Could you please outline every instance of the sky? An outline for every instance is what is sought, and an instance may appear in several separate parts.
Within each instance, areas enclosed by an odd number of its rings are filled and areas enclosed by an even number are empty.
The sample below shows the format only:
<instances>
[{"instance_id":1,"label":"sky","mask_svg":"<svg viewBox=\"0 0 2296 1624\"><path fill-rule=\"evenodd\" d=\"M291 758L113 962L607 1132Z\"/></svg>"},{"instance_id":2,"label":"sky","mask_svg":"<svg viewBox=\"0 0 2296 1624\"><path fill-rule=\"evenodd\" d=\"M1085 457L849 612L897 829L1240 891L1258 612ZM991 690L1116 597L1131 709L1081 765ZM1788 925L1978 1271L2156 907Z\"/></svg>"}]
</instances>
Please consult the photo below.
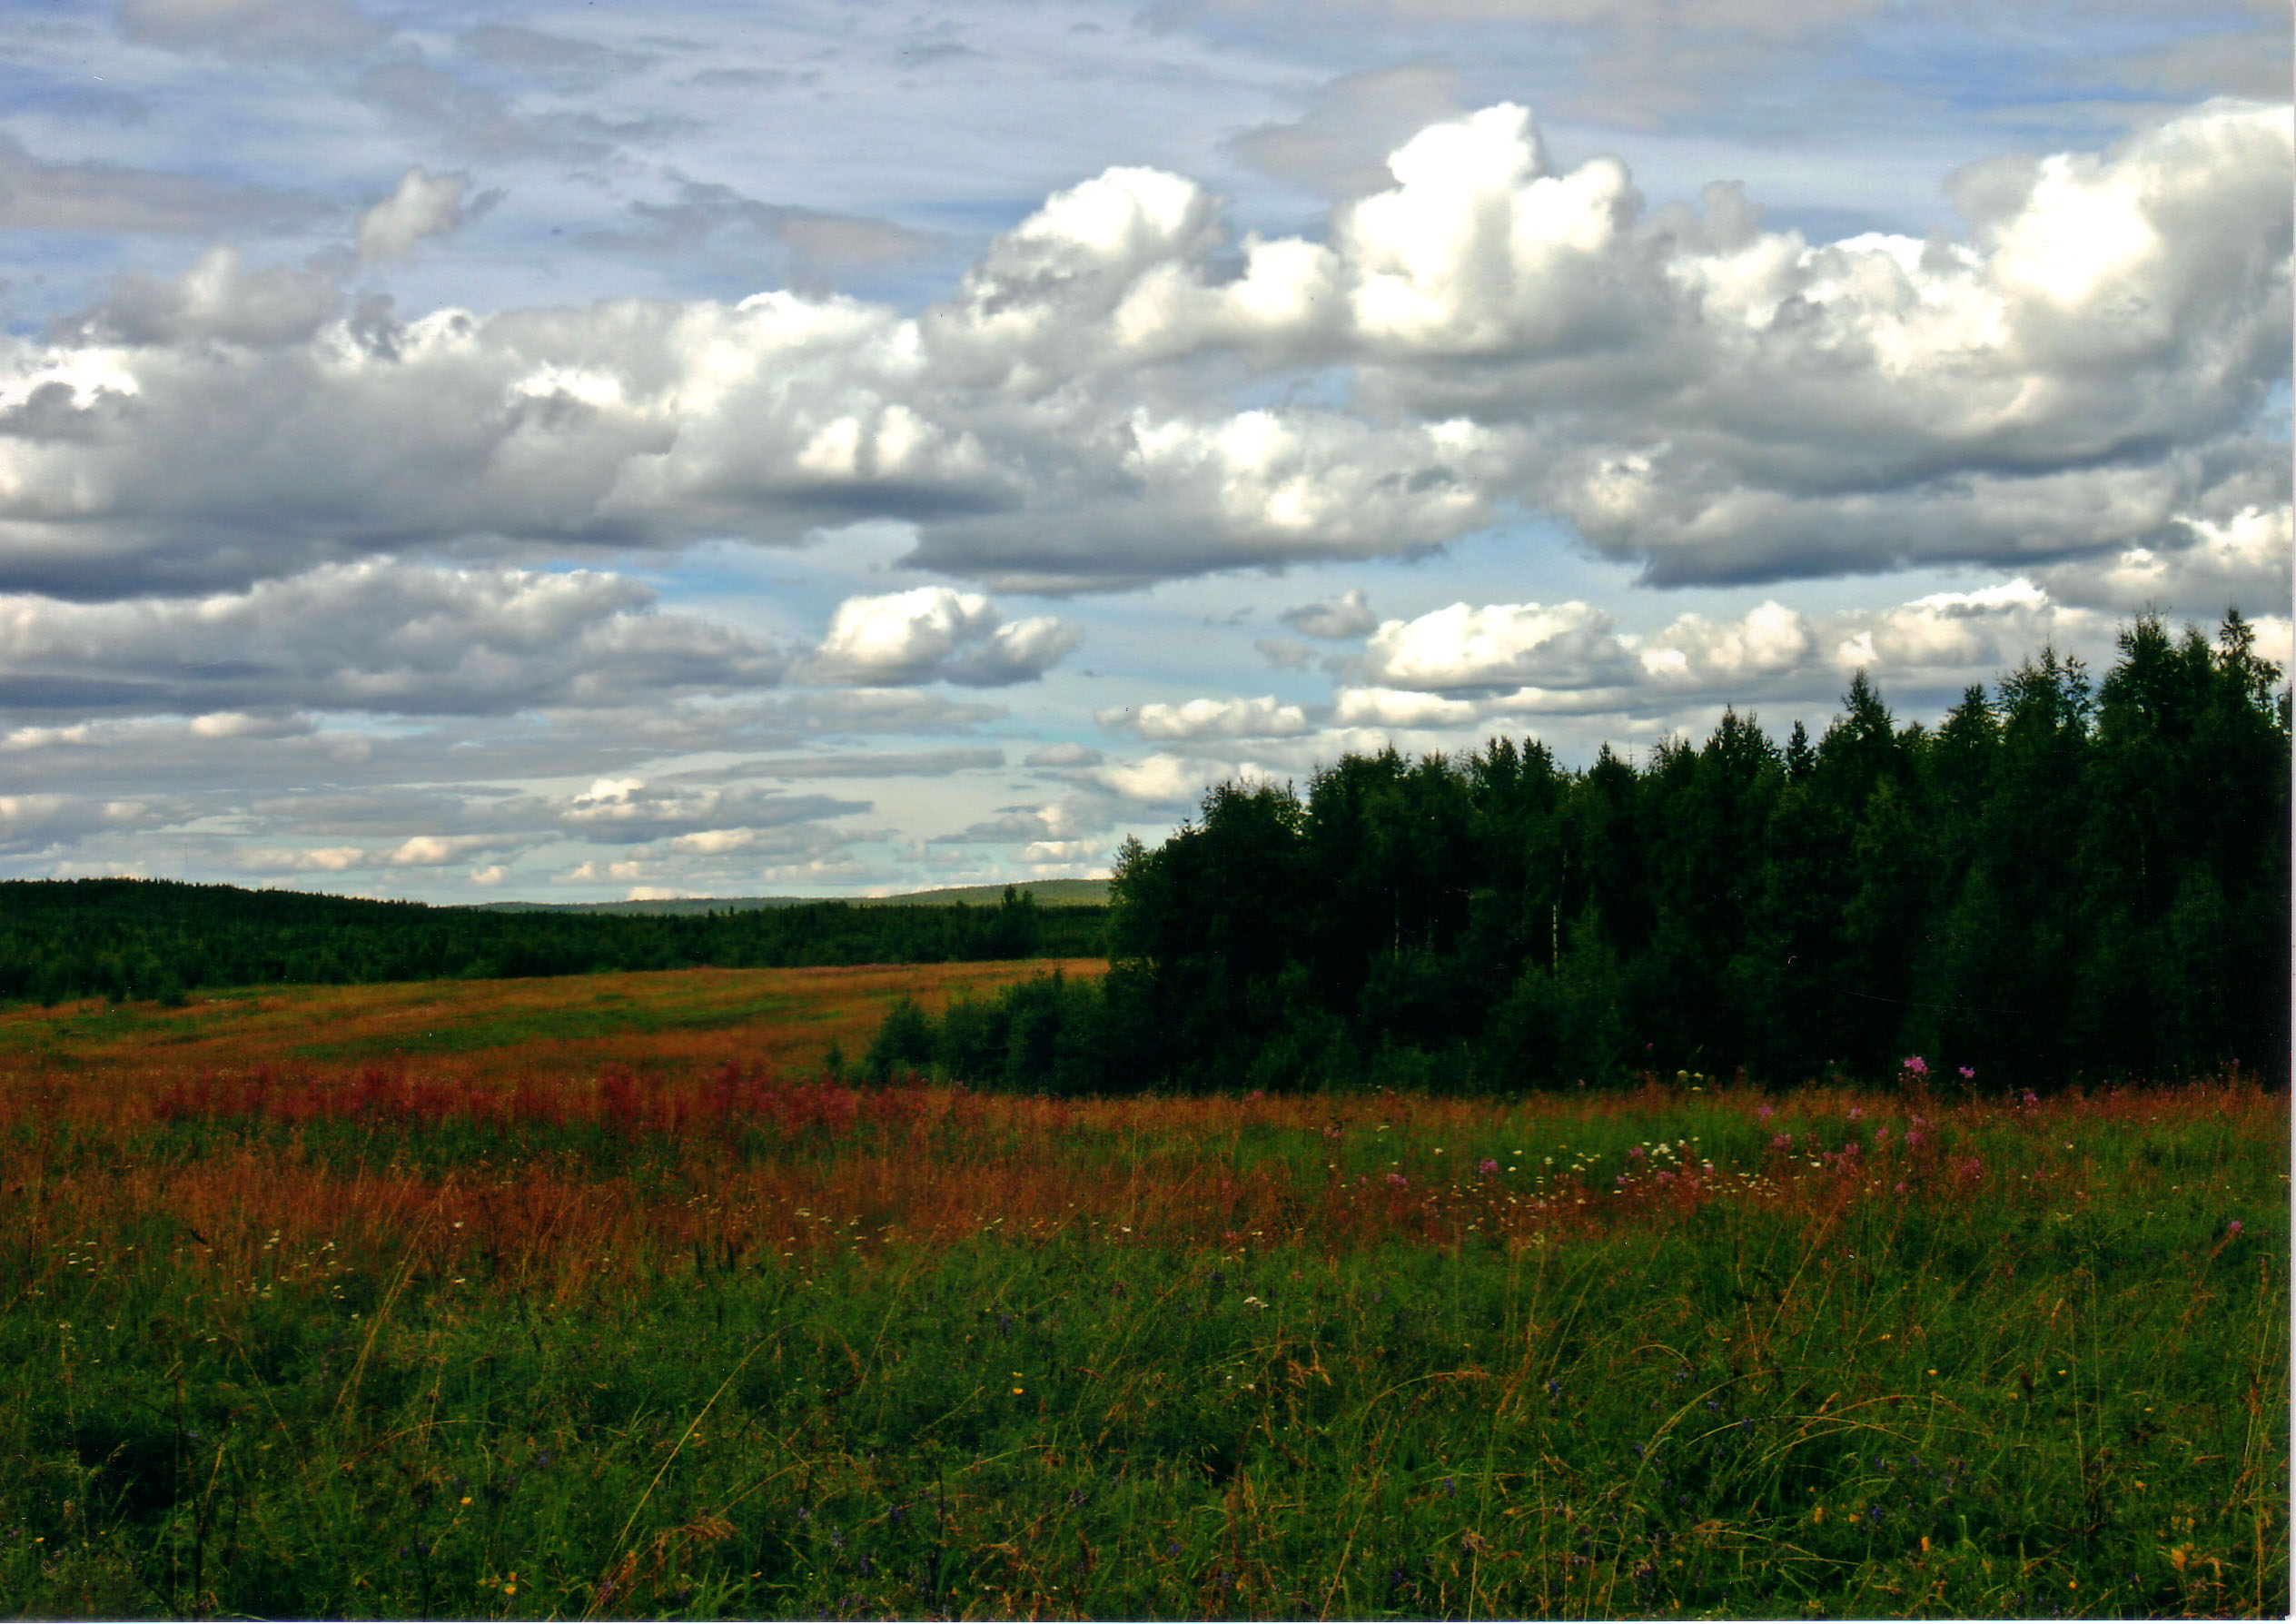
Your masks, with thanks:
<instances>
[{"instance_id":1,"label":"sky","mask_svg":"<svg viewBox=\"0 0 2296 1624\"><path fill-rule=\"evenodd\" d=\"M1496 736L1542 739L1567 766L1706 734L1726 708L1819 732L1862 668L1902 719L1928 719L2047 646L2109 669L2118 631L2143 611L2211 630L2236 605L2283 666L2291 642L2291 23L2282 4L2089 0L997 0L913 4L359 5L351 0L0 1L0 877L134 875L445 902L866 894L1103 873L1126 834L1157 842L1222 779L1307 780L1346 751L1460 752Z\"/></svg>"}]
</instances>

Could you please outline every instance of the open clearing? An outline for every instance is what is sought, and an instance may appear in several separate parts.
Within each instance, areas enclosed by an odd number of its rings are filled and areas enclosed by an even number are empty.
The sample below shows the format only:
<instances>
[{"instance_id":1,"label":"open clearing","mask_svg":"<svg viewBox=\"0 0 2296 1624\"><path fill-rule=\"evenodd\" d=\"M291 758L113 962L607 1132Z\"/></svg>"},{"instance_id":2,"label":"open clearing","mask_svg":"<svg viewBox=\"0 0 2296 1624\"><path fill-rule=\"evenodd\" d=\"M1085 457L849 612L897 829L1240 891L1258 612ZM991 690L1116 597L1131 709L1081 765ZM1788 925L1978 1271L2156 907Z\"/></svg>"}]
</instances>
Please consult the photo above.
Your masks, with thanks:
<instances>
[{"instance_id":1,"label":"open clearing","mask_svg":"<svg viewBox=\"0 0 2296 1624\"><path fill-rule=\"evenodd\" d=\"M457 1075L505 1080L527 1072L575 1077L612 1064L658 1071L715 1063L730 1055L794 1070L817 1069L833 1041L852 1056L865 1049L892 1003L906 993L930 1009L1058 968L1069 975L1101 974L1104 960L1075 959L931 965L652 971L524 979L424 982L376 985L272 987L196 994L181 1008L82 1000L49 1010L26 1005L0 1011L0 1068L144 1076L187 1069L282 1070L398 1058L450 1059Z\"/></svg>"},{"instance_id":2,"label":"open clearing","mask_svg":"<svg viewBox=\"0 0 2296 1624\"><path fill-rule=\"evenodd\" d=\"M262 993L182 1010L13 1012L0 1021L0 1182L25 1217L7 1232L0 1352L24 1377L0 1401L0 1591L25 1614L128 1616L2281 1616L2288 1603L2287 1101L2238 1083L2063 1095L1824 1090L1775 1097L1698 1082L1496 1102L1373 1095L1062 1102L935 1087L850 1090L801 1074L834 1036L852 1055L899 991L932 1001L1043 967L1014 965L629 976Z\"/></svg>"}]
</instances>

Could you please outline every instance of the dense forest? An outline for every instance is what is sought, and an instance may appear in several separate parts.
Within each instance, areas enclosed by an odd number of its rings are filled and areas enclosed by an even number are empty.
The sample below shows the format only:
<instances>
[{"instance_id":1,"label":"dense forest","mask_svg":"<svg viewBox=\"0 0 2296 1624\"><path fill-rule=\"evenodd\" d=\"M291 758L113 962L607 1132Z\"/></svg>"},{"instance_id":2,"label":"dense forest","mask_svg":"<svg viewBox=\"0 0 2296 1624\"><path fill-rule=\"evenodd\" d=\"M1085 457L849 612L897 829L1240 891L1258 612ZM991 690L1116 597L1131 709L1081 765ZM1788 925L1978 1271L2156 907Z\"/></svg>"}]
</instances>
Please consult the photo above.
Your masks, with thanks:
<instances>
[{"instance_id":1,"label":"dense forest","mask_svg":"<svg viewBox=\"0 0 2296 1624\"><path fill-rule=\"evenodd\" d=\"M759 967L1101 956L1105 951L1104 908L1045 906L1009 888L999 906L856 906L839 902L672 916L507 912L131 879L0 882L0 998L58 999L89 995L174 1001L194 989L282 983L372 983L450 977L525 976L697 966Z\"/></svg>"},{"instance_id":2,"label":"dense forest","mask_svg":"<svg viewBox=\"0 0 2296 1624\"><path fill-rule=\"evenodd\" d=\"M1638 767L1606 749L1586 771L1562 771L1539 744L1498 739L1462 758L1347 756L1294 787L1230 783L1159 847L1126 847L1112 886L1112 973L1100 984L1045 977L938 1018L898 1008L864 1063L873 1072L933 1067L978 1084L1071 1092L1370 1084L1511 1091L1683 1071L1775 1082L1915 1072L2024 1087L2126 1075L2163 1078L2232 1066L2284 1081L2289 1048L2290 712L2280 675L2233 614L2214 643L2149 618L2123 631L2115 667L2095 685L2079 663L2044 652L1987 691L1974 687L1937 727L1899 726L1862 672L1815 743L1797 722L1783 743L1734 713L1702 744L1663 744Z\"/></svg>"}]
</instances>

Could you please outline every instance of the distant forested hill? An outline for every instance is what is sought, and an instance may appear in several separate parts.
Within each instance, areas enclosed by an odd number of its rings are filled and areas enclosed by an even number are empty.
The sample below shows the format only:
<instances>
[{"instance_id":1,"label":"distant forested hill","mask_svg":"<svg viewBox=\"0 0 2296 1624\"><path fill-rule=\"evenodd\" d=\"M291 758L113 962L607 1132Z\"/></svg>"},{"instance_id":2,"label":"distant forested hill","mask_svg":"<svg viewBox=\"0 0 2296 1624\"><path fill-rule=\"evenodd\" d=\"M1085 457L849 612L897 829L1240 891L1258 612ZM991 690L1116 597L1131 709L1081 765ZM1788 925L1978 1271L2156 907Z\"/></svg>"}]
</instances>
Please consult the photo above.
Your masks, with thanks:
<instances>
[{"instance_id":1,"label":"distant forested hill","mask_svg":"<svg viewBox=\"0 0 2296 1624\"><path fill-rule=\"evenodd\" d=\"M547 913L648 916L684 916L818 905L820 898L768 896L746 897L670 897L638 900L549 903L517 900L465 905L487 911L515 913ZM973 886L845 899L853 907L993 906L1000 903L1004 886ZM1054 879L1032 881L1012 888L1044 906L1105 906L1110 882L1104 879Z\"/></svg>"},{"instance_id":2,"label":"distant forested hill","mask_svg":"<svg viewBox=\"0 0 2296 1624\"><path fill-rule=\"evenodd\" d=\"M1099 956L1104 951L1104 907L1040 906L1031 896L1010 891L995 905L853 906L836 901L676 916L492 911L154 880L0 881L0 998L175 998L193 989L281 983L346 984L455 977L522 976L694 966L755 967Z\"/></svg>"},{"instance_id":3,"label":"distant forested hill","mask_svg":"<svg viewBox=\"0 0 2296 1624\"><path fill-rule=\"evenodd\" d=\"M2282 679L2234 615L2215 641L2146 619L2123 632L2117 665L2101 680L2045 651L1988 691L1973 688L1937 728L1897 724L1862 672L1816 741L1796 723L1782 744L1749 718L1728 714L1704 744L1663 744L1638 766L1607 751L1586 771L1564 771L1538 742L1499 739L1465 757L1343 756L1305 787L1225 784L1160 847L1127 847L1112 883L1111 975L1087 982L1036 981L936 1019L902 1008L869 1057L872 1068L935 1065L976 1083L1084 1091L1365 1083L1509 1090L1687 1070L1779 1082L1925 1069L1992 1088L2241 1068L2282 1081L2289 1058L2290 708Z\"/></svg>"}]
</instances>

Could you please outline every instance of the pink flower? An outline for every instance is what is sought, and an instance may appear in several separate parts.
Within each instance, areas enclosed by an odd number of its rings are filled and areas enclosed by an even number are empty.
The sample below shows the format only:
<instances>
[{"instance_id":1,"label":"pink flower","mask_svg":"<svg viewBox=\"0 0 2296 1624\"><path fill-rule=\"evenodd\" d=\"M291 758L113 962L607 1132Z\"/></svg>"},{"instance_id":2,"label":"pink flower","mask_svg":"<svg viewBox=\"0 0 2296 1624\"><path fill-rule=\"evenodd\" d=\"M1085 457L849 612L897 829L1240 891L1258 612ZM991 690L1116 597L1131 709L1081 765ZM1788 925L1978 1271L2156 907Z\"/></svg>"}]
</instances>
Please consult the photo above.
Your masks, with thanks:
<instances>
[{"instance_id":1,"label":"pink flower","mask_svg":"<svg viewBox=\"0 0 2296 1624\"><path fill-rule=\"evenodd\" d=\"M1766 1124L1773 1119L1776 1114L1774 1107L1765 1103L1757 1111L1757 1117Z\"/></svg>"},{"instance_id":2,"label":"pink flower","mask_svg":"<svg viewBox=\"0 0 2296 1624\"><path fill-rule=\"evenodd\" d=\"M1397 1173L1390 1172L1386 1177L1387 1183L1391 1186L1400 1188L1408 1186L1408 1180L1406 1176Z\"/></svg>"},{"instance_id":3,"label":"pink flower","mask_svg":"<svg viewBox=\"0 0 2296 1624\"><path fill-rule=\"evenodd\" d=\"M2021 1098L2023 1104L2028 1108L2037 1106L2039 1102L2037 1094L2033 1090L2027 1089L2023 1092Z\"/></svg>"},{"instance_id":4,"label":"pink flower","mask_svg":"<svg viewBox=\"0 0 2296 1624\"><path fill-rule=\"evenodd\" d=\"M1848 1120L1855 1122L1862 1120L1864 1114L1862 1107L1853 1106L1848 1113Z\"/></svg>"},{"instance_id":5,"label":"pink flower","mask_svg":"<svg viewBox=\"0 0 2296 1624\"><path fill-rule=\"evenodd\" d=\"M1905 1057L1902 1064L1903 1069L1907 1074L1915 1076L1925 1076L1930 1069L1923 1056L1916 1055Z\"/></svg>"},{"instance_id":6,"label":"pink flower","mask_svg":"<svg viewBox=\"0 0 2296 1624\"><path fill-rule=\"evenodd\" d=\"M1974 1080L1976 1074L1974 1068L1967 1065L1964 1065L1958 1068L1958 1074L1964 1080Z\"/></svg>"},{"instance_id":7,"label":"pink flower","mask_svg":"<svg viewBox=\"0 0 2296 1624\"><path fill-rule=\"evenodd\" d=\"M1486 1157L1479 1164L1479 1171L1485 1175L1495 1175L1499 1170L1499 1165L1494 1158Z\"/></svg>"},{"instance_id":8,"label":"pink flower","mask_svg":"<svg viewBox=\"0 0 2296 1624\"><path fill-rule=\"evenodd\" d=\"M1772 1149L1782 1150L1790 1150L1793 1144L1793 1135L1789 1133L1782 1133L1773 1136L1770 1144Z\"/></svg>"},{"instance_id":9,"label":"pink flower","mask_svg":"<svg viewBox=\"0 0 2296 1624\"><path fill-rule=\"evenodd\" d=\"M1922 1135L1917 1129L1908 1129L1904 1137L1904 1143L1908 1149L1918 1146L1922 1141Z\"/></svg>"},{"instance_id":10,"label":"pink flower","mask_svg":"<svg viewBox=\"0 0 2296 1624\"><path fill-rule=\"evenodd\" d=\"M2242 1232L2243 1226L2242 1221L2234 1218L2230 1223L2228 1230L2228 1238L2235 1238Z\"/></svg>"},{"instance_id":11,"label":"pink flower","mask_svg":"<svg viewBox=\"0 0 2296 1624\"><path fill-rule=\"evenodd\" d=\"M1906 1193L1907 1186L1905 1181L1901 1180L1895 1184L1895 1193L1901 1195Z\"/></svg>"},{"instance_id":12,"label":"pink flower","mask_svg":"<svg viewBox=\"0 0 2296 1624\"><path fill-rule=\"evenodd\" d=\"M1630 1160L1637 1161L1646 1160L1648 1154L1646 1149L1639 1144L1631 1147L1628 1153Z\"/></svg>"}]
</instances>

